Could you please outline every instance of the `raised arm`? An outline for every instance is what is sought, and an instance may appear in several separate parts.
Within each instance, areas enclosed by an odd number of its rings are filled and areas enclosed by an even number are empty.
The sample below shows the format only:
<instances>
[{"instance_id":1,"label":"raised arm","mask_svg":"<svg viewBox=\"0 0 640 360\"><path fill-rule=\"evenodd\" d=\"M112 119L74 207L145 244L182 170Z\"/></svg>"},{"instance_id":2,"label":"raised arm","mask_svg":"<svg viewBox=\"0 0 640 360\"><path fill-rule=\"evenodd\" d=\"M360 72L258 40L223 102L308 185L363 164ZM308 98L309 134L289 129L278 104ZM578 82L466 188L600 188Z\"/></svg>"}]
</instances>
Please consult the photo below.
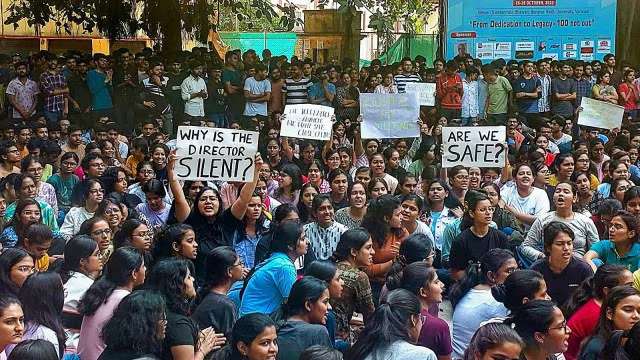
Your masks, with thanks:
<instances>
[{"instance_id":1,"label":"raised arm","mask_svg":"<svg viewBox=\"0 0 640 360\"><path fill-rule=\"evenodd\" d=\"M258 152L255 157L255 167L253 181L249 183L245 183L241 190L238 198L231 207L231 212L235 218L240 219L244 217L249 201L250 201L258 180L259 180L259 173L262 166L262 158Z\"/></svg>"},{"instance_id":2,"label":"raised arm","mask_svg":"<svg viewBox=\"0 0 640 360\"><path fill-rule=\"evenodd\" d=\"M175 211L175 217L178 222L182 222L186 220L190 213L191 209L187 201L183 191L182 187L179 182L175 173L175 163L177 159L176 151L175 149L171 151L168 160L167 167L167 176L169 183L170 189L174 197Z\"/></svg>"}]
</instances>

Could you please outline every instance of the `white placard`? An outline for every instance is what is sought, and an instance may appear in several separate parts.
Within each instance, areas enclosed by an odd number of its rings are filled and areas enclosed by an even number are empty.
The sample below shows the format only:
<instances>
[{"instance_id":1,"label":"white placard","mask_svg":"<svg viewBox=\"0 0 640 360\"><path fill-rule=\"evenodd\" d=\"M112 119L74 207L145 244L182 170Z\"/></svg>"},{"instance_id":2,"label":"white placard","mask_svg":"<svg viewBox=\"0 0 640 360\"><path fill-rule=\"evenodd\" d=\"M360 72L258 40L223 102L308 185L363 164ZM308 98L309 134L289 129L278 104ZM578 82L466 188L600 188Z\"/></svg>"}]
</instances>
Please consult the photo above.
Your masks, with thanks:
<instances>
[{"instance_id":1,"label":"white placard","mask_svg":"<svg viewBox=\"0 0 640 360\"><path fill-rule=\"evenodd\" d=\"M609 129L620 128L621 126L624 115L624 107L614 104L585 97L583 97L581 103L582 111L580 111L578 118L578 124L580 125L605 129Z\"/></svg>"},{"instance_id":2,"label":"white placard","mask_svg":"<svg viewBox=\"0 0 640 360\"><path fill-rule=\"evenodd\" d=\"M449 168L456 166L456 165L484 167L504 167L506 163L506 128L503 126L480 126L478 127L444 127L442 134L443 146L442 167Z\"/></svg>"},{"instance_id":3,"label":"white placard","mask_svg":"<svg viewBox=\"0 0 640 360\"><path fill-rule=\"evenodd\" d=\"M334 108L325 106L310 104L301 104L297 105L286 105L283 113L284 117L281 127L281 136L309 139L324 140L329 140L331 136L332 126L332 117L334 113Z\"/></svg>"},{"instance_id":4,"label":"white placard","mask_svg":"<svg viewBox=\"0 0 640 360\"><path fill-rule=\"evenodd\" d=\"M417 95L419 105L424 106L435 106L436 83L407 83L405 87L406 93L412 93Z\"/></svg>"},{"instance_id":5,"label":"white placard","mask_svg":"<svg viewBox=\"0 0 640 360\"><path fill-rule=\"evenodd\" d=\"M255 157L258 146L259 133L250 131L217 128L186 126L179 126L177 134L177 153L178 159L176 163L175 170L177 177L182 180L198 180L205 181L216 180L246 182L252 182L255 168Z\"/></svg>"},{"instance_id":6,"label":"white placard","mask_svg":"<svg viewBox=\"0 0 640 360\"><path fill-rule=\"evenodd\" d=\"M420 131L418 123L420 108L417 98L414 94L374 94L364 93L360 95L360 107L363 120L361 127L362 138L369 139L419 137Z\"/></svg>"}]
</instances>

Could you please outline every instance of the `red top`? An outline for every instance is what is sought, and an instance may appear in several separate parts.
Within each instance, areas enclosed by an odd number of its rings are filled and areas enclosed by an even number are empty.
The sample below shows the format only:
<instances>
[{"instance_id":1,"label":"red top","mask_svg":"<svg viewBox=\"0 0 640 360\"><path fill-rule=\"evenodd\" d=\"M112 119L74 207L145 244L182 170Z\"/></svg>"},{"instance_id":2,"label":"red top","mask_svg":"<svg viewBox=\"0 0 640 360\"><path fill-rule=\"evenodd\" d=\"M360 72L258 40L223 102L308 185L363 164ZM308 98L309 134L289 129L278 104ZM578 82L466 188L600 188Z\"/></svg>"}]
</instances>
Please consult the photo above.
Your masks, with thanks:
<instances>
[{"instance_id":1,"label":"red top","mask_svg":"<svg viewBox=\"0 0 640 360\"><path fill-rule=\"evenodd\" d=\"M620 105L624 106L625 110L628 111L636 110L636 105L638 101L637 89L632 85L627 84L629 83L624 82L619 85L619 94L620 92L619 103ZM626 102L623 98L629 96L628 100Z\"/></svg>"},{"instance_id":2,"label":"red top","mask_svg":"<svg viewBox=\"0 0 640 360\"><path fill-rule=\"evenodd\" d=\"M567 360L576 360L578 356L582 342L587 338L592 335L597 325L599 318L601 306L597 304L595 300L591 299L578 309L569 319L567 323L572 332L571 333L568 342L568 350L563 354Z\"/></svg>"},{"instance_id":3,"label":"red top","mask_svg":"<svg viewBox=\"0 0 640 360\"><path fill-rule=\"evenodd\" d=\"M443 74L436 79L436 91L441 103L441 107L447 109L461 109L462 105L461 102L463 93L461 77L457 73L451 76L450 76L445 73L441 73Z\"/></svg>"}]
</instances>

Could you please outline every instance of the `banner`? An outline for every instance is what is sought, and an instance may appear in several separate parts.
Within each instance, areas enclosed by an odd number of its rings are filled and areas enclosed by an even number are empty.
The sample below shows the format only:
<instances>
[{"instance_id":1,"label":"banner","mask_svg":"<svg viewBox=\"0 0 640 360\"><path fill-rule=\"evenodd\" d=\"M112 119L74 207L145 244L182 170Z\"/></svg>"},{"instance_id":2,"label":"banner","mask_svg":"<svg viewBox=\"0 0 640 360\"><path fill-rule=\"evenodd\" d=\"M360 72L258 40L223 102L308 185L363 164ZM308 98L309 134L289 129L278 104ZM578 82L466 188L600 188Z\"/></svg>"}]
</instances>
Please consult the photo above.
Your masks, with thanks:
<instances>
[{"instance_id":1,"label":"banner","mask_svg":"<svg viewBox=\"0 0 640 360\"><path fill-rule=\"evenodd\" d=\"M620 128L624 117L624 107L607 102L597 100L585 97L583 97L581 103L582 111L579 112L578 119L578 124L580 125L605 129L609 129Z\"/></svg>"},{"instance_id":2,"label":"banner","mask_svg":"<svg viewBox=\"0 0 640 360\"><path fill-rule=\"evenodd\" d=\"M321 140L330 140L332 129L332 117L334 113L334 108L325 106L309 104L301 104L299 105L286 105L283 114L284 118L282 122L280 136L299 138Z\"/></svg>"},{"instance_id":3,"label":"banner","mask_svg":"<svg viewBox=\"0 0 640 360\"><path fill-rule=\"evenodd\" d=\"M436 83L407 83L405 87L406 93L412 93L417 94L418 100L418 104L422 106L435 106Z\"/></svg>"},{"instance_id":4,"label":"banner","mask_svg":"<svg viewBox=\"0 0 640 360\"><path fill-rule=\"evenodd\" d=\"M447 0L446 33L446 58L450 59L456 56L463 57L468 54L486 63L501 58L507 60L539 59L548 57L557 60L572 59L590 61L595 59L600 60L608 53L615 53L617 0Z\"/></svg>"},{"instance_id":5,"label":"banner","mask_svg":"<svg viewBox=\"0 0 640 360\"><path fill-rule=\"evenodd\" d=\"M363 120L361 127L362 138L368 139L419 137L420 128L418 124L420 107L415 94L376 94L362 93L360 96L360 109Z\"/></svg>"},{"instance_id":6,"label":"banner","mask_svg":"<svg viewBox=\"0 0 640 360\"><path fill-rule=\"evenodd\" d=\"M443 143L442 168L450 168L457 165L462 165L466 167L472 166L481 167L504 167L506 163L506 128L503 126L487 126L483 127L444 127L442 135Z\"/></svg>"},{"instance_id":7,"label":"banner","mask_svg":"<svg viewBox=\"0 0 640 360\"><path fill-rule=\"evenodd\" d=\"M199 180L203 181L220 180L226 181L249 182L253 181L255 156L257 152L259 133L250 131L204 127L180 126L177 133L177 153L178 159L176 163L175 171L179 180Z\"/></svg>"}]
</instances>

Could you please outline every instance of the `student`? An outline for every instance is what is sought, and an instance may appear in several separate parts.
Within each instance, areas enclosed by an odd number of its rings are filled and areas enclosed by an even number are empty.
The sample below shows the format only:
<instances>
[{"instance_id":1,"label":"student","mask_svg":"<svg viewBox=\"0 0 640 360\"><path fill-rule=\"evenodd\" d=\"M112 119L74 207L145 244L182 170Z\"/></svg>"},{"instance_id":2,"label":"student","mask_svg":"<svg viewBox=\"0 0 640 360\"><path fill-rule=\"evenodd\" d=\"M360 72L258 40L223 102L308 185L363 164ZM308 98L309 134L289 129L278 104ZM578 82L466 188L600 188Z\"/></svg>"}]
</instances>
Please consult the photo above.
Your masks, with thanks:
<instances>
[{"instance_id":1,"label":"student","mask_svg":"<svg viewBox=\"0 0 640 360\"><path fill-rule=\"evenodd\" d=\"M503 283L492 287L491 292L493 297L507 308L511 314L515 313L526 303L533 300L552 300L547 291L547 286L543 277L538 271L523 269L515 272L508 275Z\"/></svg>"},{"instance_id":2,"label":"student","mask_svg":"<svg viewBox=\"0 0 640 360\"><path fill-rule=\"evenodd\" d=\"M349 202L349 206L336 211L336 221L341 224L346 226L349 229L360 227L367 208L367 194L366 187L361 181L356 181L351 186L348 192Z\"/></svg>"},{"instance_id":3,"label":"student","mask_svg":"<svg viewBox=\"0 0 640 360\"><path fill-rule=\"evenodd\" d=\"M452 334L453 358L458 359L462 356L474 332L482 322L495 317L506 317L507 309L499 302L494 299L491 293L491 287L503 283L509 274L517 269L517 264L511 252L503 249L492 249L482 256L479 263L472 263L468 266L464 277L451 288L450 295L451 302L454 310L452 316L453 330Z\"/></svg>"},{"instance_id":4,"label":"student","mask_svg":"<svg viewBox=\"0 0 640 360\"><path fill-rule=\"evenodd\" d=\"M400 196L401 208L401 215L402 225L409 234L421 234L426 235L429 240L433 243L434 239L433 235L429 226L428 226L423 222L419 220L424 208L424 204L422 198L414 193Z\"/></svg>"},{"instance_id":5,"label":"student","mask_svg":"<svg viewBox=\"0 0 640 360\"><path fill-rule=\"evenodd\" d=\"M417 297L409 291L402 289L398 289L390 292L373 314L355 344L345 353L345 360L372 360L377 359L400 360L437 360L436 355L429 349L412 344L417 341L422 328L421 305Z\"/></svg>"},{"instance_id":6,"label":"student","mask_svg":"<svg viewBox=\"0 0 640 360\"><path fill-rule=\"evenodd\" d=\"M156 292L144 290L136 290L122 300L115 310L112 317L105 325L102 332L106 347L98 360L132 360L159 354L162 352L162 343L164 339L167 324L166 315L166 304L164 298Z\"/></svg>"},{"instance_id":7,"label":"student","mask_svg":"<svg viewBox=\"0 0 640 360\"><path fill-rule=\"evenodd\" d=\"M640 230L637 217L629 212L622 210L617 213L612 219L609 226L609 240L602 240L592 245L590 250L584 256L585 260L592 268L595 271L597 267L593 260L599 259L605 264L617 264L625 266L629 271L634 272L638 269L640 258L640 244L638 244L638 231Z\"/></svg>"},{"instance_id":8,"label":"student","mask_svg":"<svg viewBox=\"0 0 640 360\"><path fill-rule=\"evenodd\" d=\"M341 274L334 262L330 260L322 261L320 259L309 264L305 269L305 276L310 276L323 281L328 284L330 300L342 298L343 289L344 282L340 276ZM336 315L332 308L328 308L325 325L328 331L332 343L334 343L336 338Z\"/></svg>"},{"instance_id":9,"label":"student","mask_svg":"<svg viewBox=\"0 0 640 360\"><path fill-rule=\"evenodd\" d=\"M570 298L572 293L577 289L584 280L592 276L593 272L587 263L575 256L573 247L575 237L572 229L567 224L560 222L555 221L548 223L545 227L543 237L545 257L532 264L531 269L540 272L544 277L548 288L548 292L552 299L561 306Z\"/></svg>"},{"instance_id":10,"label":"student","mask_svg":"<svg viewBox=\"0 0 640 360\"><path fill-rule=\"evenodd\" d=\"M304 349L312 345L333 346L333 342L330 338L325 326L327 317L330 294L327 283L311 276L306 276L294 283L286 303L283 307L285 322L278 329L278 346L284 350L278 353L277 360L297 360Z\"/></svg>"},{"instance_id":11,"label":"student","mask_svg":"<svg viewBox=\"0 0 640 360\"><path fill-rule=\"evenodd\" d=\"M539 360L562 359L562 355L555 355L567 351L567 340L571 332L567 326L563 315L560 309L550 300L533 300L525 304L505 322L509 325L515 325L515 329L525 343L520 359L527 360Z\"/></svg>"},{"instance_id":12,"label":"student","mask_svg":"<svg viewBox=\"0 0 640 360\"><path fill-rule=\"evenodd\" d=\"M512 213L523 225L527 231L538 216L548 212L550 208L549 200L544 190L533 187L534 181L534 174L532 170L532 166L526 163L522 163L513 167L513 173L514 183L510 185L506 183L501 190L501 196L504 203L504 209Z\"/></svg>"},{"instance_id":13,"label":"student","mask_svg":"<svg viewBox=\"0 0 640 360\"><path fill-rule=\"evenodd\" d=\"M569 317L567 325L571 328L572 332L569 338L569 345L568 349L564 354L567 360L576 360L583 341L595 332L602 304L605 300L607 296L614 287L624 285L629 285L633 283L633 278L631 272L620 265L602 265L598 269L593 277L583 282L575 292L565 306L564 312Z\"/></svg>"},{"instance_id":14,"label":"student","mask_svg":"<svg viewBox=\"0 0 640 360\"><path fill-rule=\"evenodd\" d=\"M314 345L309 347L304 351L300 355L300 360L342 360L343 356L340 351L329 347L318 345Z\"/></svg>"},{"instance_id":15,"label":"student","mask_svg":"<svg viewBox=\"0 0 640 360\"><path fill-rule=\"evenodd\" d=\"M73 152L69 152L63 154L60 160L60 169L59 173L53 174L47 181L47 183L51 184L55 191L58 206L59 210L57 219L62 219L61 224L64 220L64 217L71 208L72 204L72 195L73 189L79 181L79 178L74 173L79 163L79 157Z\"/></svg>"},{"instance_id":16,"label":"student","mask_svg":"<svg viewBox=\"0 0 640 360\"><path fill-rule=\"evenodd\" d=\"M640 319L640 293L634 288L627 285L612 288L601 308L600 315L597 327L598 331L585 342L582 347L578 358L582 360L594 360L599 358L606 343L611 337L615 330L619 330L626 331L632 328Z\"/></svg>"},{"instance_id":17,"label":"student","mask_svg":"<svg viewBox=\"0 0 640 360\"><path fill-rule=\"evenodd\" d=\"M6 360L58 360L59 356L55 348L49 341L41 339L36 339L32 340L24 340L16 346Z\"/></svg>"},{"instance_id":18,"label":"student","mask_svg":"<svg viewBox=\"0 0 640 360\"><path fill-rule=\"evenodd\" d=\"M103 275L92 284L83 297L81 311L83 318L80 333L80 339L78 345L78 354L82 359L91 360L96 360L104 350L105 345L101 337L102 326L111 318L116 307L124 297L132 292L133 288L145 283L146 269L141 252L131 247L124 247L116 250L105 265Z\"/></svg>"},{"instance_id":19,"label":"student","mask_svg":"<svg viewBox=\"0 0 640 360\"><path fill-rule=\"evenodd\" d=\"M6 359L6 355L5 351L8 346L14 346L18 344L22 341L25 328L23 310L20 302L17 297L5 293L5 295L0 298L0 322L4 325L0 327L0 358Z\"/></svg>"},{"instance_id":20,"label":"student","mask_svg":"<svg viewBox=\"0 0 640 360\"><path fill-rule=\"evenodd\" d=\"M206 276L203 288L201 292L202 300L193 312L192 317L197 323L200 328L205 328L212 327L230 339L231 333L235 322L238 317L238 311L236 305L228 296L229 291L234 283L243 279L245 269L243 264L240 259L232 248L223 246L214 249L207 258L205 263L206 271Z\"/></svg>"},{"instance_id":21,"label":"student","mask_svg":"<svg viewBox=\"0 0 640 360\"><path fill-rule=\"evenodd\" d=\"M469 346L465 351L463 360L507 359L519 359L521 352L524 347L524 343L516 331L511 327L500 322L490 322L478 328L471 340Z\"/></svg>"},{"instance_id":22,"label":"student","mask_svg":"<svg viewBox=\"0 0 640 360\"><path fill-rule=\"evenodd\" d=\"M66 215L64 222L60 228L60 232L68 239L75 235L79 232L82 223L86 220L94 216L97 209L104 197L104 191L102 185L99 180L90 179L86 181L85 193L83 195L83 202L81 206L72 207Z\"/></svg>"},{"instance_id":23,"label":"student","mask_svg":"<svg viewBox=\"0 0 640 360\"><path fill-rule=\"evenodd\" d=\"M310 249L318 260L326 260L333 254L342 233L346 231L347 227L335 221L333 201L328 196L323 194L315 197L312 203L312 211L315 221L311 223L304 225L304 229L305 235L310 245Z\"/></svg>"},{"instance_id":24,"label":"student","mask_svg":"<svg viewBox=\"0 0 640 360\"><path fill-rule=\"evenodd\" d=\"M35 271L35 265L33 257L25 250L21 248L4 248L0 254L0 293L4 294L7 296L18 296L19 291L27 277Z\"/></svg>"},{"instance_id":25,"label":"student","mask_svg":"<svg viewBox=\"0 0 640 360\"><path fill-rule=\"evenodd\" d=\"M24 238L17 245L25 250L34 258L35 266L35 271L42 272L46 272L55 260L55 258L50 257L48 253L53 243L53 234L46 225L40 223L36 223L29 226L26 230Z\"/></svg>"},{"instance_id":26,"label":"student","mask_svg":"<svg viewBox=\"0 0 640 360\"><path fill-rule=\"evenodd\" d=\"M279 346L277 340L276 325L272 319L267 315L256 313L252 313L238 319L233 328L230 344L220 351L224 353L221 359L228 360L252 360L275 359L279 351Z\"/></svg>"},{"instance_id":27,"label":"student","mask_svg":"<svg viewBox=\"0 0 640 360\"><path fill-rule=\"evenodd\" d=\"M167 197L167 193L162 181L157 179L152 179L140 187L145 196L145 201L137 205L135 209L137 211L146 217L149 224L155 233L167 223L170 211L170 206L163 199Z\"/></svg>"}]
</instances>

